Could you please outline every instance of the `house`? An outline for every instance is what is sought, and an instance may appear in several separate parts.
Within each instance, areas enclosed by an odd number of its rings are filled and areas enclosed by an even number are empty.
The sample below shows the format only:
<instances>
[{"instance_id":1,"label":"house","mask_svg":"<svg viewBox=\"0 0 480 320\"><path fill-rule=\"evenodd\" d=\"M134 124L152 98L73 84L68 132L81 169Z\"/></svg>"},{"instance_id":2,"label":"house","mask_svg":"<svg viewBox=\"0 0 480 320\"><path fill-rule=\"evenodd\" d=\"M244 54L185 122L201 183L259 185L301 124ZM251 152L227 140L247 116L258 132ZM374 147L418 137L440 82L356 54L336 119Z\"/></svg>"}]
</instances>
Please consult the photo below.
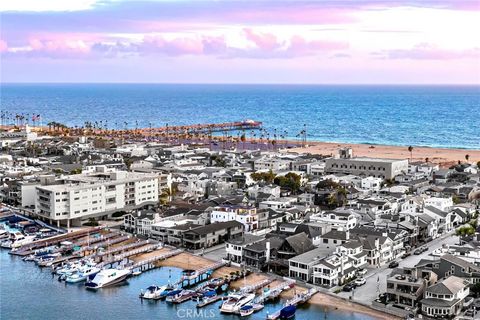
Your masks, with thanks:
<instances>
[{"instance_id":1,"label":"house","mask_svg":"<svg viewBox=\"0 0 480 320\"><path fill-rule=\"evenodd\" d=\"M367 253L363 251L363 244L357 240L349 241L344 244L339 246L335 249L334 253L322 259L316 264L313 267L312 282L317 285L328 287L331 287L343 284L349 279L352 279L355 275L357 270L367 265L366 257Z\"/></svg>"},{"instance_id":2,"label":"house","mask_svg":"<svg viewBox=\"0 0 480 320\"><path fill-rule=\"evenodd\" d=\"M221 205L214 208L213 209L210 215L211 223L231 221L238 221L244 225L245 232L250 232L258 229L259 227L257 208L245 205Z\"/></svg>"},{"instance_id":3,"label":"house","mask_svg":"<svg viewBox=\"0 0 480 320\"><path fill-rule=\"evenodd\" d=\"M232 239L226 241L225 245L226 253L226 260L227 260L235 264L240 265L243 261L243 249L247 246L255 243L260 241L264 239L263 237L247 233L240 238L236 238Z\"/></svg>"},{"instance_id":4,"label":"house","mask_svg":"<svg viewBox=\"0 0 480 320\"><path fill-rule=\"evenodd\" d=\"M422 314L431 317L450 317L458 315L462 309L465 298L469 295L469 282L463 279L455 276L449 276L449 277L427 288L425 292L424 299L421 300L422 310Z\"/></svg>"},{"instance_id":5,"label":"house","mask_svg":"<svg viewBox=\"0 0 480 320\"><path fill-rule=\"evenodd\" d=\"M182 241L183 247L193 250L204 249L223 243L228 240L242 238L244 231L244 226L242 223L235 221L227 221L225 222L212 223L204 226L201 226L187 230L183 234Z\"/></svg>"},{"instance_id":6,"label":"house","mask_svg":"<svg viewBox=\"0 0 480 320\"><path fill-rule=\"evenodd\" d=\"M309 220L312 222L323 223L331 226L332 230L348 230L354 228L357 224L357 217L352 210L346 210L339 209L332 211L327 211L320 213L314 214L309 217Z\"/></svg>"},{"instance_id":7,"label":"house","mask_svg":"<svg viewBox=\"0 0 480 320\"><path fill-rule=\"evenodd\" d=\"M427 272L426 274L419 268L402 268L400 269L396 269L387 279L387 287L386 291L387 295L387 300L395 303L396 304L411 308L416 308L422 298L427 287L437 281L437 275L432 272Z\"/></svg>"},{"instance_id":8,"label":"house","mask_svg":"<svg viewBox=\"0 0 480 320\"><path fill-rule=\"evenodd\" d=\"M333 249L319 248L314 249L304 253L296 256L289 259L289 272L288 276L295 279L299 279L306 282L312 282L313 268L318 262L326 256L333 251Z\"/></svg>"}]
</instances>

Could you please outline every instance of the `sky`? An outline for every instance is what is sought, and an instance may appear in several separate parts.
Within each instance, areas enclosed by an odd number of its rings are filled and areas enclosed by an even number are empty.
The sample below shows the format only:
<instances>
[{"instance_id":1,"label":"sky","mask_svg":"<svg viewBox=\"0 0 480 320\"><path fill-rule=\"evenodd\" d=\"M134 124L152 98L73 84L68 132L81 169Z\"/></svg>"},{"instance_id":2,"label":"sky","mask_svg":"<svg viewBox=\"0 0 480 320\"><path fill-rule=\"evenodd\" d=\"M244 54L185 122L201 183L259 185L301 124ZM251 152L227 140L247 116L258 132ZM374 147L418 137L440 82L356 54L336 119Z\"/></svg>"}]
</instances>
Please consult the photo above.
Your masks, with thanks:
<instances>
[{"instance_id":1,"label":"sky","mask_svg":"<svg viewBox=\"0 0 480 320\"><path fill-rule=\"evenodd\" d=\"M320 1L284 0L205 1L161 0L151 1L137 0L1 0L0 5L0 82L126 82L183 83L246 83L345 84L480 84L480 0L326 0Z\"/></svg>"}]
</instances>

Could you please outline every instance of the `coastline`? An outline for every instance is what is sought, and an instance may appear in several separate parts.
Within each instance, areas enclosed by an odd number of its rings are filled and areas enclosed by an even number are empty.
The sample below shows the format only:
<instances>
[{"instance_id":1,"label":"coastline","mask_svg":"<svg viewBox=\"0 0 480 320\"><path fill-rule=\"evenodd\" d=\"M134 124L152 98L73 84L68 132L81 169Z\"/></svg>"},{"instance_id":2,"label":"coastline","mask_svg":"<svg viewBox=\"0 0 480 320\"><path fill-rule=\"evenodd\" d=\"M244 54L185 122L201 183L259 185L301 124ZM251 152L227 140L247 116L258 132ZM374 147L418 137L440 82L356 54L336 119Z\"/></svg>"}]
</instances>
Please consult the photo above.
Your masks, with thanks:
<instances>
[{"instance_id":1,"label":"coastline","mask_svg":"<svg viewBox=\"0 0 480 320\"><path fill-rule=\"evenodd\" d=\"M448 167L457 164L459 161L466 162L465 155L469 155L468 163L475 163L480 161L480 149L441 148L427 147L419 147L413 146L412 156L408 150L408 146L399 146L385 145L363 144L342 143L328 142L310 142L304 147L300 147L289 149L292 152L318 154L331 156L336 155L339 148L350 147L353 149L353 155L360 157L373 157L393 159L411 159L413 161L425 161L427 157L429 162L440 165L442 167Z\"/></svg>"}]
</instances>

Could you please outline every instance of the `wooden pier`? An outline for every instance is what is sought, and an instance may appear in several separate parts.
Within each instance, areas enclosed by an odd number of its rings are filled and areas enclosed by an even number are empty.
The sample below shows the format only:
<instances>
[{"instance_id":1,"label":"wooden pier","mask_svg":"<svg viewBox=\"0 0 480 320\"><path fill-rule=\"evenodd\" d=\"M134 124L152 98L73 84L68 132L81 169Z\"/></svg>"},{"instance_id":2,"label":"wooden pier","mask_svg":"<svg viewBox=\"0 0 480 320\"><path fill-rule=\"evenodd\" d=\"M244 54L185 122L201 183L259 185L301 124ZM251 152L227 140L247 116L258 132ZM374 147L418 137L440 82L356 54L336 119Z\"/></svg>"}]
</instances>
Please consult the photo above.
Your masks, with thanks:
<instances>
[{"instance_id":1,"label":"wooden pier","mask_svg":"<svg viewBox=\"0 0 480 320\"><path fill-rule=\"evenodd\" d=\"M244 120L246 121L227 122L223 123L205 124L198 124L179 126L168 126L157 128L153 128L139 129L143 132L153 134L157 133L172 134L205 134L215 132L235 131L252 130L257 130L262 128L262 122L258 121L250 120Z\"/></svg>"},{"instance_id":2,"label":"wooden pier","mask_svg":"<svg viewBox=\"0 0 480 320\"><path fill-rule=\"evenodd\" d=\"M222 261L221 261L194 271L192 274L188 275L183 275L181 278L175 285L179 285L183 288L187 288L206 280L210 277L213 272L214 271L226 265L226 263Z\"/></svg>"},{"instance_id":3,"label":"wooden pier","mask_svg":"<svg viewBox=\"0 0 480 320\"><path fill-rule=\"evenodd\" d=\"M145 240L141 241L139 241L125 245L117 247L104 251L97 253L91 256L97 257L101 257L116 253L143 246L149 244L149 241ZM126 237L126 238L121 241L117 241L113 242L113 241L109 243L110 245L128 240L131 237L127 236ZM115 239L113 240L117 240L119 239Z\"/></svg>"},{"instance_id":4,"label":"wooden pier","mask_svg":"<svg viewBox=\"0 0 480 320\"><path fill-rule=\"evenodd\" d=\"M116 255L98 264L97 267L102 268L107 265L117 263L115 262L120 262L126 258L146 252L155 250L161 247L161 245L159 244L152 244L150 245L144 246L140 248L122 253L118 255Z\"/></svg>"},{"instance_id":5,"label":"wooden pier","mask_svg":"<svg viewBox=\"0 0 480 320\"><path fill-rule=\"evenodd\" d=\"M291 279L289 279L272 288L267 292L261 295L258 299L258 303L264 303L267 301L272 300L276 298L285 290L292 288L295 283L295 280Z\"/></svg>"},{"instance_id":6,"label":"wooden pier","mask_svg":"<svg viewBox=\"0 0 480 320\"><path fill-rule=\"evenodd\" d=\"M168 258L179 254L183 252L183 250L179 249L175 250L174 250L154 256L144 260L140 261L128 266L128 269L133 270L137 268L142 268L142 266L146 265L148 266L147 270L155 267L151 265L155 262L167 259Z\"/></svg>"},{"instance_id":7,"label":"wooden pier","mask_svg":"<svg viewBox=\"0 0 480 320\"><path fill-rule=\"evenodd\" d=\"M268 285L273 282L273 279L268 278L261 281L260 282L253 285L245 286L241 288L240 289L241 292L248 293L254 292L263 287Z\"/></svg>"},{"instance_id":8,"label":"wooden pier","mask_svg":"<svg viewBox=\"0 0 480 320\"><path fill-rule=\"evenodd\" d=\"M287 302L284 307L293 305L295 306L303 304L307 302L312 296L318 292L318 290L313 288L312 288L307 291L303 293L299 294L296 294L291 300L287 301ZM267 319L270 320L274 320L279 319L279 318L281 314L281 310L279 310L274 313L269 315L267 313Z\"/></svg>"}]
</instances>

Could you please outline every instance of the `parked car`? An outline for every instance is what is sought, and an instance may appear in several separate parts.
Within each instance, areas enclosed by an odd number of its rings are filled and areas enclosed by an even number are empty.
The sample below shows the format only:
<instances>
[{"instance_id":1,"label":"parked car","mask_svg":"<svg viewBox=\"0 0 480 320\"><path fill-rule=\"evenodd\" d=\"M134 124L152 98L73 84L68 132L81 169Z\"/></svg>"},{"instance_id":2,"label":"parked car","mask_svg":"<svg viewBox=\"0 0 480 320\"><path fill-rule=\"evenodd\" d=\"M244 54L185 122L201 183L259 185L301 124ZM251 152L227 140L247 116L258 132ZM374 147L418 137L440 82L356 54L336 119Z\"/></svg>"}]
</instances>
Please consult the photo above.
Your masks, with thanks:
<instances>
[{"instance_id":1,"label":"parked car","mask_svg":"<svg viewBox=\"0 0 480 320\"><path fill-rule=\"evenodd\" d=\"M412 254L409 252L404 253L401 257L403 259L404 259L410 256Z\"/></svg>"},{"instance_id":2,"label":"parked car","mask_svg":"<svg viewBox=\"0 0 480 320\"><path fill-rule=\"evenodd\" d=\"M354 283L349 283L345 285L342 289L343 291L348 292L352 291L356 287Z\"/></svg>"},{"instance_id":3,"label":"parked car","mask_svg":"<svg viewBox=\"0 0 480 320\"><path fill-rule=\"evenodd\" d=\"M367 271L367 269L363 268L359 269L356 271L357 276L362 276L366 275Z\"/></svg>"},{"instance_id":4,"label":"parked car","mask_svg":"<svg viewBox=\"0 0 480 320\"><path fill-rule=\"evenodd\" d=\"M414 255L420 255L423 251L419 248L414 251Z\"/></svg>"},{"instance_id":5,"label":"parked car","mask_svg":"<svg viewBox=\"0 0 480 320\"><path fill-rule=\"evenodd\" d=\"M355 283L355 286L361 286L365 284L366 283L366 279L364 278L357 278L354 283Z\"/></svg>"},{"instance_id":6,"label":"parked car","mask_svg":"<svg viewBox=\"0 0 480 320\"><path fill-rule=\"evenodd\" d=\"M469 310L465 311L464 315L467 317L474 317L475 313L474 309L467 309Z\"/></svg>"},{"instance_id":7,"label":"parked car","mask_svg":"<svg viewBox=\"0 0 480 320\"><path fill-rule=\"evenodd\" d=\"M390 263L388 267L391 268L395 268L399 266L399 263L397 261L394 261L390 262Z\"/></svg>"}]
</instances>

